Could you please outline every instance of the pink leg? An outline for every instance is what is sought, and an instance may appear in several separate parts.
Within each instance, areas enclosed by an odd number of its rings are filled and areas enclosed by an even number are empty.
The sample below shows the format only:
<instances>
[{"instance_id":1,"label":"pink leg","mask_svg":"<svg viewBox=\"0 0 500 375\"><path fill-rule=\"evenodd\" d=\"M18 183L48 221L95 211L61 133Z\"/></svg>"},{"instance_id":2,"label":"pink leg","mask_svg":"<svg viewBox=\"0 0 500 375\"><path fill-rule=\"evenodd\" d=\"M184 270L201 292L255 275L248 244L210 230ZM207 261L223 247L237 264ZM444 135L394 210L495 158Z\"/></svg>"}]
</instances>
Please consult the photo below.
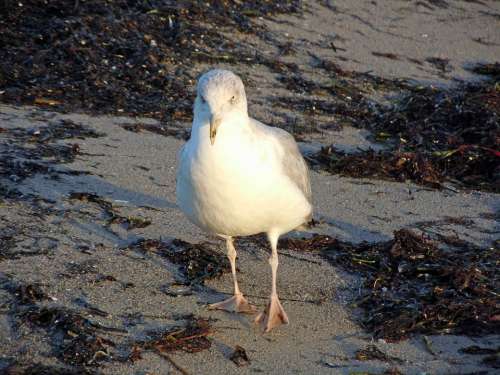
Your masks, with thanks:
<instances>
[{"instance_id":1,"label":"pink leg","mask_svg":"<svg viewBox=\"0 0 500 375\"><path fill-rule=\"evenodd\" d=\"M215 309L224 310L229 312L248 313L254 313L256 309L253 305L249 304L240 291L237 281L236 272L236 251L233 244L233 239L229 236L226 240L227 251L227 255L230 261L231 265L232 272L234 284L234 296L222 302L216 303L209 305L209 309Z\"/></svg>"},{"instance_id":2,"label":"pink leg","mask_svg":"<svg viewBox=\"0 0 500 375\"><path fill-rule=\"evenodd\" d=\"M287 315L280 302L278 297L276 284L277 282L277 273L278 263L277 244L279 235L272 233L268 233L268 238L270 242L272 250L272 254L269 260L272 272L272 288L270 300L265 310L256 317L255 322L260 323L264 330L264 332L268 332L272 329L282 324L288 324L289 322Z\"/></svg>"}]
</instances>

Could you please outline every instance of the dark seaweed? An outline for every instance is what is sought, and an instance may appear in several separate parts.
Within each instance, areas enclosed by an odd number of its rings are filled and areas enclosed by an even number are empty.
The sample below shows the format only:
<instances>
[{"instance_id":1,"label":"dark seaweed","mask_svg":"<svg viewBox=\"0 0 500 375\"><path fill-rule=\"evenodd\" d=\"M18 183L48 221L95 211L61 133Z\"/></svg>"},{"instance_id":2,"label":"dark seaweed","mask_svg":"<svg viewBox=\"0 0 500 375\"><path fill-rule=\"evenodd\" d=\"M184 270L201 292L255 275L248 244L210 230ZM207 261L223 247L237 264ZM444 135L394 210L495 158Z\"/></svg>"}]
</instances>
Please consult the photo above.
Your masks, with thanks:
<instances>
[{"instance_id":1,"label":"dark seaweed","mask_svg":"<svg viewBox=\"0 0 500 375\"><path fill-rule=\"evenodd\" d=\"M131 250L138 250L144 252L154 252L165 257L173 263L181 266L180 269L185 276L189 284L201 284L207 279L217 277L230 270L230 266L227 257L214 250L207 243L193 244L177 239L168 242L151 239L142 239L124 248Z\"/></svg>"},{"instance_id":2,"label":"dark seaweed","mask_svg":"<svg viewBox=\"0 0 500 375\"><path fill-rule=\"evenodd\" d=\"M171 1L167 0L137 1L122 0L113 2L90 1L80 2L57 0L49 3L33 0L25 2L22 7L13 1L2 2L4 8L0 15L0 85L5 89L1 101L18 104L35 104L65 111L82 109L98 113L121 113L184 121L190 118L191 104L192 68L195 62L265 64L272 69L280 69L280 64L263 56L249 45L237 44L222 33L226 30L236 30L270 40L263 27L251 23L251 18L283 13L295 13L301 10L300 1L263 2L259 1Z\"/></svg>"},{"instance_id":3,"label":"dark seaweed","mask_svg":"<svg viewBox=\"0 0 500 375\"><path fill-rule=\"evenodd\" d=\"M110 340L98 335L97 331L100 327L78 313L74 311L61 307L39 307L34 305L20 314L19 318L25 322L30 324L47 330L52 338L52 342L55 354L60 360L69 365L78 366L95 366L110 357L110 349L116 345ZM59 340L62 334L62 341Z\"/></svg>"},{"instance_id":4,"label":"dark seaweed","mask_svg":"<svg viewBox=\"0 0 500 375\"><path fill-rule=\"evenodd\" d=\"M138 228L144 228L148 226L152 223L150 219L146 218L131 216L123 216L113 207L112 203L106 200L98 195L94 193L84 192L71 192L68 199L78 200L86 202L90 202L95 203L104 210L105 213L108 217L106 224L106 227L108 227L112 224L118 224L123 225L125 229L130 230Z\"/></svg>"},{"instance_id":5,"label":"dark seaweed","mask_svg":"<svg viewBox=\"0 0 500 375\"><path fill-rule=\"evenodd\" d=\"M93 138L104 136L90 128L68 120L60 120L49 125L31 129L20 128L6 129L0 133L0 178L7 178L13 182L17 182L37 174L51 174L56 175L56 171L61 174L78 174L83 172L68 170L59 170L54 167L58 164L73 162L80 153L80 146L76 143L70 144L58 142L62 140Z\"/></svg>"},{"instance_id":6,"label":"dark seaweed","mask_svg":"<svg viewBox=\"0 0 500 375\"><path fill-rule=\"evenodd\" d=\"M394 361L400 363L404 362L400 359L395 357L389 356L383 352L374 345L369 345L363 349L358 349L355 353L355 359L362 361L375 360L386 362L392 362Z\"/></svg>"},{"instance_id":7,"label":"dark seaweed","mask_svg":"<svg viewBox=\"0 0 500 375\"><path fill-rule=\"evenodd\" d=\"M487 82L463 85L455 89L441 89L430 87L405 88L406 93L390 107L375 107L375 112L368 108L366 112L368 122L357 124L371 130L376 140L387 142L388 150L377 152L370 150L353 154L346 154L335 150L334 146L326 147L308 158L313 167L353 177L372 177L390 179L401 181L408 179L417 183L433 187L441 187L446 183L455 183L466 188L500 192L500 93L496 88L498 77L498 63L477 67L475 71L491 75L492 79Z\"/></svg>"},{"instance_id":8,"label":"dark seaweed","mask_svg":"<svg viewBox=\"0 0 500 375\"><path fill-rule=\"evenodd\" d=\"M500 333L499 307L500 299L497 293L500 287L500 278L497 270L500 260L498 249L493 248L479 248L469 243L446 238L442 236L437 240L432 239L425 235L405 229L394 232L394 240L386 242L354 244L343 242L327 236L315 236L306 240L296 239L281 243L283 247L296 250L305 249L317 251L334 265L343 266L347 271L361 273L364 277L365 292L357 299L356 305L363 309L362 325L377 337L392 341L404 339L415 333L430 334L441 334L445 333L475 335L484 335Z\"/></svg>"},{"instance_id":9,"label":"dark seaweed","mask_svg":"<svg viewBox=\"0 0 500 375\"><path fill-rule=\"evenodd\" d=\"M230 359L233 362L239 367L243 367L246 366L250 364L250 360L244 348L238 345L236 345L233 353L231 354Z\"/></svg>"},{"instance_id":10,"label":"dark seaweed","mask_svg":"<svg viewBox=\"0 0 500 375\"><path fill-rule=\"evenodd\" d=\"M212 332L210 321L190 315L183 318L187 321L181 326L176 326L163 332L149 332L148 336L153 337L145 341L137 341L133 343L127 359L132 362L142 359L142 353L146 351L153 351L167 360L184 375L188 373L174 361L169 355L169 353L180 351L190 353L195 353L209 349L212 342L207 338Z\"/></svg>"},{"instance_id":11,"label":"dark seaweed","mask_svg":"<svg viewBox=\"0 0 500 375\"><path fill-rule=\"evenodd\" d=\"M10 364L7 368L3 369L3 374L8 375L96 375L100 373L95 371L95 370L83 367L72 367L50 366L44 365L39 363L33 364L25 364L14 361L14 363Z\"/></svg>"},{"instance_id":12,"label":"dark seaweed","mask_svg":"<svg viewBox=\"0 0 500 375\"><path fill-rule=\"evenodd\" d=\"M132 132L139 133L145 130L153 133L158 134L165 136L173 136L184 140L188 140L190 136L190 131L186 129L182 129L168 128L160 125L156 125L140 123L135 123L133 124L123 124L121 125L124 129Z\"/></svg>"},{"instance_id":13,"label":"dark seaweed","mask_svg":"<svg viewBox=\"0 0 500 375\"><path fill-rule=\"evenodd\" d=\"M3 277L0 281L2 288L11 294L10 313L16 325L26 325L34 329L43 329L49 336L49 342L52 347L53 353L59 360L72 367L69 371L75 370L87 366L95 366L100 362L110 357L110 349L115 345L112 341L99 335L98 330L106 328L89 320L76 311L60 306L41 306L37 303L48 298L39 284L26 284ZM15 363L10 367L12 371L25 371L30 374L30 368L35 368L39 365L27 366ZM62 367L60 371L66 371Z\"/></svg>"}]
</instances>

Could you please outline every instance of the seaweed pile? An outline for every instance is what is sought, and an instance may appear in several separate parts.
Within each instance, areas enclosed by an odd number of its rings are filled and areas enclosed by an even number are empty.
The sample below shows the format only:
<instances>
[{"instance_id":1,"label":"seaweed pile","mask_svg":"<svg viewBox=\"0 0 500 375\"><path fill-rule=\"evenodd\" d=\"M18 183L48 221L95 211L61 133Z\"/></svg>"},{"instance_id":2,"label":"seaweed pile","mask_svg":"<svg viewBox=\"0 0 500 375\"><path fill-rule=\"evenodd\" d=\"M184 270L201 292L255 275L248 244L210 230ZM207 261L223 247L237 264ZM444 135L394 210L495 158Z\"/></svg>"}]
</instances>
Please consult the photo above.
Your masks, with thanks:
<instances>
[{"instance_id":1,"label":"seaweed pile","mask_svg":"<svg viewBox=\"0 0 500 375\"><path fill-rule=\"evenodd\" d=\"M349 272L360 272L364 277L364 292L356 301L356 306L363 309L362 325L377 337L392 341L402 340L415 333L430 334L441 334L446 333L474 335L500 334L500 328L500 276L497 269L500 264L499 248L479 248L469 243L457 239L441 236L439 241L411 230L403 229L394 233L394 239L386 242L353 244L341 241L325 236L314 236L309 239L295 239L290 243L282 243L285 247L296 250L314 248L332 264L341 266Z\"/></svg>"},{"instance_id":2,"label":"seaweed pile","mask_svg":"<svg viewBox=\"0 0 500 375\"><path fill-rule=\"evenodd\" d=\"M140 353L145 350L154 350L161 353L165 353L179 351L190 353L196 353L207 349L211 347L211 341L206 337L212 333L210 323L208 320L192 316L188 316L186 320L186 324L182 326L176 326L164 332L151 332L153 338L146 341L136 342L132 348L129 358L133 362L141 358Z\"/></svg>"},{"instance_id":3,"label":"seaweed pile","mask_svg":"<svg viewBox=\"0 0 500 375\"><path fill-rule=\"evenodd\" d=\"M440 89L432 87L406 87L403 96L390 107L378 107L362 126L366 127L372 131L377 141L386 141L390 149L378 152L371 150L353 154L346 154L337 150L332 146L326 147L308 158L315 167L348 176L357 177L375 177L400 181L411 180L417 183L438 188L450 182L466 188L500 192L500 92L498 88L500 72L500 63L475 66L474 72L491 76L488 82L464 84L454 89Z\"/></svg>"},{"instance_id":4,"label":"seaweed pile","mask_svg":"<svg viewBox=\"0 0 500 375\"><path fill-rule=\"evenodd\" d=\"M82 369L87 366L94 367L111 356L110 349L115 346L112 341L100 335L99 331L114 329L102 326L89 320L76 311L60 306L41 306L39 302L49 299L39 284L27 284L12 281L8 278L1 278L0 283L2 288L11 294L10 311L14 321L18 325L23 325L35 329L41 329L47 333L54 356L64 363L74 369L80 369L82 373L88 373ZM13 368L20 366L16 363Z\"/></svg>"},{"instance_id":5,"label":"seaweed pile","mask_svg":"<svg viewBox=\"0 0 500 375\"><path fill-rule=\"evenodd\" d=\"M0 177L7 178L14 182L18 182L37 173L48 174L55 172L54 164L69 163L75 160L76 156L81 152L78 143L60 143L61 140L95 138L103 136L103 134L97 132L90 128L69 120L61 120L47 125L31 129L17 128L0 130ZM80 174L84 172L66 170L57 173Z\"/></svg>"},{"instance_id":6,"label":"seaweed pile","mask_svg":"<svg viewBox=\"0 0 500 375\"><path fill-rule=\"evenodd\" d=\"M186 282L190 285L201 284L207 279L217 277L226 272L230 272L230 266L227 257L212 249L205 243L193 244L177 239L175 239L169 242L152 239L141 239L125 248L125 250L133 250L145 252L154 252L166 258L173 263L181 266L180 269L186 278Z\"/></svg>"},{"instance_id":7,"label":"seaweed pile","mask_svg":"<svg viewBox=\"0 0 500 375\"><path fill-rule=\"evenodd\" d=\"M66 111L82 109L96 113L120 113L183 121L189 118L192 103L190 88L193 84L192 68L196 62L231 63L238 61L249 64L262 63L280 71L286 65L265 58L249 46L236 43L224 35L224 31L236 31L269 39L263 28L251 23L251 18L283 13L295 13L301 10L300 0L274 2L266 1L185 1L155 0L102 2L94 0L80 1L57 0L48 2L39 0L20 2L7 0L0 3L0 85L5 92L1 96L2 101L18 104L36 104Z\"/></svg>"},{"instance_id":8,"label":"seaweed pile","mask_svg":"<svg viewBox=\"0 0 500 375\"><path fill-rule=\"evenodd\" d=\"M130 361L134 362L141 359L141 352L152 351L166 359L180 371L185 371L167 354L172 352L181 351L188 353L194 353L208 349L211 345L211 341L207 338L212 332L210 321L190 315L179 317L185 323L163 331L148 332L148 340L144 341L133 340L118 344L103 335L116 332L122 335L128 332L119 328L108 327L92 321L82 315L79 311L55 304L43 306L39 302L49 299L40 284L24 284L20 282L15 282L8 278L1 278L0 286L11 295L10 308L10 313L15 324L46 335L52 350L52 355L60 361L63 366L47 366L35 363L26 363L15 358L1 373L14 374L93 374L101 373L97 369L106 362L115 361ZM124 356L115 348L119 346L130 353ZM88 309L94 314L100 315L99 309Z\"/></svg>"}]
</instances>

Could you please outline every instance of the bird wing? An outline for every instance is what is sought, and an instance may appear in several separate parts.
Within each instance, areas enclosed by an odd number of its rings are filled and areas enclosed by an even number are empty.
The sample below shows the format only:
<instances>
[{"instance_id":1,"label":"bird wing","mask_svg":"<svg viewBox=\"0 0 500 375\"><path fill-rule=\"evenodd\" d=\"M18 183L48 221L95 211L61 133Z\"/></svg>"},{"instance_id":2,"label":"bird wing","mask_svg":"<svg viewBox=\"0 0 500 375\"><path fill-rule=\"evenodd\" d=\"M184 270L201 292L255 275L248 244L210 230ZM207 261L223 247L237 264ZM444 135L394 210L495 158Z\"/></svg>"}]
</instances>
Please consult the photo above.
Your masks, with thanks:
<instances>
[{"instance_id":1,"label":"bird wing","mask_svg":"<svg viewBox=\"0 0 500 375\"><path fill-rule=\"evenodd\" d=\"M268 126L254 119L251 119L251 123L255 131L264 133L268 136L273 138L282 148L283 152L283 156L281 160L283 171L290 179L302 192L309 202L312 203L312 195L308 167L302 155L294 138L291 134L280 128Z\"/></svg>"}]
</instances>

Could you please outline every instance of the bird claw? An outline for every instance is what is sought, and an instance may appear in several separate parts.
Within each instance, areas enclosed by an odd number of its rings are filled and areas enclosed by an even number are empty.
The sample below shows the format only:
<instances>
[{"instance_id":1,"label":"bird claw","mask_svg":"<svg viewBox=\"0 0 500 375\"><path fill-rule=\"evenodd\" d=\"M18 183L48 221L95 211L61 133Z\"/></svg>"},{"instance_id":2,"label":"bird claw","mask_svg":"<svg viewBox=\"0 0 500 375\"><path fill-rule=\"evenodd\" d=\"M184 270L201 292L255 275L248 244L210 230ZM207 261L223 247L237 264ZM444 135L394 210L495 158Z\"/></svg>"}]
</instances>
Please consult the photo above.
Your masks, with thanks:
<instances>
[{"instance_id":1,"label":"bird claw","mask_svg":"<svg viewBox=\"0 0 500 375\"><path fill-rule=\"evenodd\" d=\"M224 301L212 304L209 305L209 309L214 310L214 309L219 310L223 310L228 312L247 313L251 314L256 312L256 307L250 304L241 293L240 294L236 294L232 297Z\"/></svg>"},{"instance_id":2,"label":"bird claw","mask_svg":"<svg viewBox=\"0 0 500 375\"><path fill-rule=\"evenodd\" d=\"M283 308L277 296L272 296L270 301L263 312L258 315L255 320L255 323L259 323L264 330L265 333L269 332L272 329L282 324L288 324L289 320L286 313Z\"/></svg>"}]
</instances>

